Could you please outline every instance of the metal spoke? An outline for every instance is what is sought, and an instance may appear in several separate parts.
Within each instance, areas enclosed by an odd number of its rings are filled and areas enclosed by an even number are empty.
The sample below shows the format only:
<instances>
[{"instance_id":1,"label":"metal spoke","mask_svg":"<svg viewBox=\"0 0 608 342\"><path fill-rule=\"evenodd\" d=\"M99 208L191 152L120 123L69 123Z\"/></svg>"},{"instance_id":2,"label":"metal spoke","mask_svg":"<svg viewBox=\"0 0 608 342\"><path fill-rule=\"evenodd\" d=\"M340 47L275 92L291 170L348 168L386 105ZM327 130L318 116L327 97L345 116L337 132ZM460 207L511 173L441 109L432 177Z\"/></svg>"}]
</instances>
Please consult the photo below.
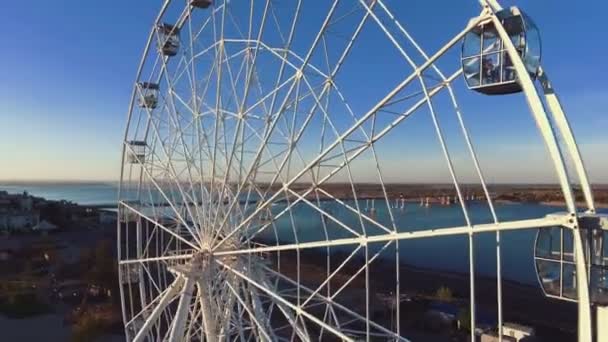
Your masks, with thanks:
<instances>
[{"instance_id":1,"label":"metal spoke","mask_svg":"<svg viewBox=\"0 0 608 342\"><path fill-rule=\"evenodd\" d=\"M403 4L379 0L308 2L303 1L251 0L242 3L228 0L164 1L150 33L136 76L123 141L118 210L118 258L121 305L128 340L289 341L386 339L404 341L402 302L405 281L403 269L405 240L467 236L469 288L466 298L471 314L471 332L477 328L475 278L484 269L475 269L475 237L495 233L497 330L501 336L504 320L502 255L505 245L501 237L505 232L558 227L578 233L582 215L576 212L573 190L565 160L571 160L585 199L586 215L595 215L595 204L584 165L561 104L540 65L536 74L526 69L529 59L519 53L504 26L500 3L494 0L478 0L482 10L462 20L461 30L445 33L445 44L427 53L423 43L413 36L415 22L404 21ZM509 55L515 75L547 147L569 212L534 218L522 216L499 220L500 211L465 119L457 83L462 73L470 87L466 56L446 71L459 45L471 35L481 36L491 26L500 42L500 60ZM440 226L417 224L412 194L400 194L401 171L408 172L407 157L400 155L399 146L413 148L406 133L411 121L427 119L429 132L422 137L438 143L433 159L445 162L442 174L459 217ZM570 266L576 269L579 306L579 338L589 337L590 316L584 248L586 242L576 233ZM468 177L473 177L477 200L482 198L489 215L477 218L475 207L467 203L470 188ZM480 39L478 60L493 51ZM378 270L385 272L390 283L379 287ZM341 302L355 293L359 298L357 305ZM542 100L533 81L539 80L545 96ZM471 166L465 177L462 154ZM454 130L462 145L453 147ZM384 308L376 302L391 302ZM560 145L555 132L564 139Z\"/></svg>"},{"instance_id":2,"label":"metal spoke","mask_svg":"<svg viewBox=\"0 0 608 342\"><path fill-rule=\"evenodd\" d=\"M498 223L472 225L444 228L437 228L425 230L412 230L404 229L399 233L382 234L330 240L324 241L306 242L291 244L283 244L275 246L259 247L244 249L220 251L215 252L216 255L221 256L259 253L285 251L333 246L362 245L391 241L418 239L432 237L466 235L472 235L490 232L517 230L535 228L543 228L561 226L568 222L568 214L561 217L549 217L545 218L514 221L505 221Z\"/></svg>"}]
</instances>

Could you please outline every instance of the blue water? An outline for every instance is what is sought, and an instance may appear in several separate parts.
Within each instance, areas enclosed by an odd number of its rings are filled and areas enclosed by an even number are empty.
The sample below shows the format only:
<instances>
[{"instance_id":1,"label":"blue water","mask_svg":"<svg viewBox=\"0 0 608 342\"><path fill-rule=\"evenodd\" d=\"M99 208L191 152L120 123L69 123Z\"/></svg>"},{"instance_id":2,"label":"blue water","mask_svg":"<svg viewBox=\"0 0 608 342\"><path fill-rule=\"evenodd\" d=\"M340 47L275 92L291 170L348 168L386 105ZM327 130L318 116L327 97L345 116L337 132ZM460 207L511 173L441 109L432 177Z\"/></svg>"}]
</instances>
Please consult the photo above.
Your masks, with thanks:
<instances>
[{"instance_id":1,"label":"blue water","mask_svg":"<svg viewBox=\"0 0 608 342\"><path fill-rule=\"evenodd\" d=\"M59 183L59 184L45 183L23 184L14 183L10 184L0 184L0 191L4 190L10 193L21 193L25 191L32 195L50 200L68 200L82 205L105 204L113 204L117 203L117 195L118 188L117 184L109 183Z\"/></svg>"},{"instance_id":2,"label":"blue water","mask_svg":"<svg viewBox=\"0 0 608 342\"><path fill-rule=\"evenodd\" d=\"M400 241L400 259L405 263L418 266L460 272L468 272L468 236L407 240ZM33 195L55 200L64 199L85 205L117 203L117 185L109 183L93 183L87 184L71 183L69 184L20 184L0 185L0 189L15 193L26 191ZM533 248L536 229L501 233L501 240L503 277L524 283L537 284L533 259ZM404 210L393 209L395 225L402 231L410 231L433 228L462 226L466 224L459 205L422 207L415 203L408 203ZM292 228L290 216L286 214L277 220L280 240L295 241L296 235L299 242L325 240L325 235L320 214L306 204L300 204L292 211L295 227ZM475 236L475 267L478 274L494 276L496 271L495 233L486 233ZM503 204L496 207L499 220L504 221L542 217L546 214L563 210L563 208L527 203L525 204ZM340 204L325 202L321 207L358 233L362 233L363 227L369 235L381 233L380 229L366 222L361 226L358 216L350 212ZM491 223L492 218L487 206L480 203L469 203L469 210L473 223ZM326 219L329 238L353 237L352 233L348 232L333 221ZM377 200L375 219L386 226L392 227L387 207ZM380 255L381 259L394 257L394 249L388 248ZM275 214L281 211L285 204L274 204L272 210ZM371 246L372 253L380 249L381 243ZM359 204L363 211L366 202L360 200ZM355 206L354 201L347 201L348 205ZM352 247L342 247L347 252ZM266 238L274 238L269 233Z\"/></svg>"},{"instance_id":3,"label":"blue water","mask_svg":"<svg viewBox=\"0 0 608 342\"><path fill-rule=\"evenodd\" d=\"M404 240L400 241L400 259L405 263L418 266L457 272L468 272L468 235L427 239ZM537 280L533 261L533 251L536 229L506 232L501 233L502 263L502 275L506 278L529 284L536 284ZM462 226L467 225L461 209L458 205L422 207L415 203L406 204L405 210L393 209L395 224L400 231L413 231L426 229ZM324 240L325 236L320 215L306 205L299 205L293 212L295 226L295 233L290 224L291 220L287 214L279 219L277 225L280 231L280 238L291 242L295 241L296 235L299 242ZM484 233L475 236L475 261L476 275L496 276L496 233ZM546 206L537 204L503 204L496 207L498 219L504 221L542 217L549 213L563 211L563 208ZM362 232L361 224L357 216L338 204L324 203L323 208L358 233ZM470 219L476 224L493 222L488 206L480 203L469 203ZM329 238L346 238L354 235L330 220L326 220ZM376 220L390 227L391 223L386 206L376 201ZM364 226L367 234L373 235L381 233L380 229L366 222ZM394 258L394 248L387 248L380 254L380 258ZM370 253L380 250L382 243L376 243L370 249ZM283 205L273 206L273 212L279 213ZM339 247L345 251L351 251L353 247ZM267 232L265 238L272 238L271 232ZM365 201L360 201L360 205L365 208ZM348 204L354 206L354 200Z\"/></svg>"}]
</instances>

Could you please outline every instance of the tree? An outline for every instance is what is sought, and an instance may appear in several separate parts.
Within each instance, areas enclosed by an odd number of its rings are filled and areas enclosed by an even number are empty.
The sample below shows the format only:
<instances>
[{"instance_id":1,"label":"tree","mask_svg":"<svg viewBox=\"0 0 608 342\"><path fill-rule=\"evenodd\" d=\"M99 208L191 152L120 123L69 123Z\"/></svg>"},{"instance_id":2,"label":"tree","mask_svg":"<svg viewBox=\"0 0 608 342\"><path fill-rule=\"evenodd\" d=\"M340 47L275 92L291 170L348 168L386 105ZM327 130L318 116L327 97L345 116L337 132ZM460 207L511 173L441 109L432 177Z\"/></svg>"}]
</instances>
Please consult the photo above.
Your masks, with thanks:
<instances>
[{"instance_id":1,"label":"tree","mask_svg":"<svg viewBox=\"0 0 608 342\"><path fill-rule=\"evenodd\" d=\"M93 315L85 311L83 314L79 316L77 321L72 328L72 333L71 340L74 342L80 342L91 341L99 337L103 329L102 323Z\"/></svg>"},{"instance_id":2,"label":"tree","mask_svg":"<svg viewBox=\"0 0 608 342\"><path fill-rule=\"evenodd\" d=\"M117 268L112 252L112 246L109 240L101 240L96 246L92 254L93 254L90 265L90 267L85 276L86 280L91 284L98 285L105 289L113 289L115 284L117 281Z\"/></svg>"},{"instance_id":3,"label":"tree","mask_svg":"<svg viewBox=\"0 0 608 342\"><path fill-rule=\"evenodd\" d=\"M32 274L34 267L33 268L33 263L31 260L27 259L28 260L25 260L23 265L22 274L25 276L29 276Z\"/></svg>"},{"instance_id":4,"label":"tree","mask_svg":"<svg viewBox=\"0 0 608 342\"><path fill-rule=\"evenodd\" d=\"M449 288L445 286L441 286L436 292L435 296L437 300L445 302L449 302L453 300L453 294L450 288Z\"/></svg>"},{"instance_id":5,"label":"tree","mask_svg":"<svg viewBox=\"0 0 608 342\"><path fill-rule=\"evenodd\" d=\"M87 247L83 247L80 251L78 261L78 269L80 273L86 274L92 268L92 264L94 259L94 254L93 250Z\"/></svg>"},{"instance_id":6,"label":"tree","mask_svg":"<svg viewBox=\"0 0 608 342\"><path fill-rule=\"evenodd\" d=\"M459 329L464 331L466 332L470 332L471 324L471 313L469 307L468 307L461 309L458 314L458 321Z\"/></svg>"},{"instance_id":7,"label":"tree","mask_svg":"<svg viewBox=\"0 0 608 342\"><path fill-rule=\"evenodd\" d=\"M61 227L65 227L70 222L69 217L66 212L64 207L61 203L55 202L47 202L45 206L40 209L40 220L46 220L53 223L58 225Z\"/></svg>"}]
</instances>

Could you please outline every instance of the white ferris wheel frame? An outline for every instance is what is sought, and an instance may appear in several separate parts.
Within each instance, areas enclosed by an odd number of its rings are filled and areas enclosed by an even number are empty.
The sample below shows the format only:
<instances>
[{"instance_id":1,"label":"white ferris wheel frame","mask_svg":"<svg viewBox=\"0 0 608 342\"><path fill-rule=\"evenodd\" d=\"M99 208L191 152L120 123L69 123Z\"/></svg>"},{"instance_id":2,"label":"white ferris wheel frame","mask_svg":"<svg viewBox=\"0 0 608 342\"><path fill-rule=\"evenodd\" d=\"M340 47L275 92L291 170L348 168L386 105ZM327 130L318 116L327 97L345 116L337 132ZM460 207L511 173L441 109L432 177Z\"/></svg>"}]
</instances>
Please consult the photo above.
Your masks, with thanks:
<instances>
[{"instance_id":1,"label":"white ferris wheel frame","mask_svg":"<svg viewBox=\"0 0 608 342\"><path fill-rule=\"evenodd\" d=\"M259 205L253 214L239 224L209 252L217 256L230 256L345 245L359 246L356 251L363 247L367 253L367 244L389 242L430 237L469 235L469 254L471 317L471 331L475 331L475 281L474 276L473 235L496 231L497 274L498 335L502 338L502 306L500 258L500 232L514 230L560 226L574 231L578 230L578 213L568 171L563 156L567 155L572 162L585 199L587 213L596 213L590 185L580 153L563 109L545 71L540 67L539 80L547 106L546 109L536 87L513 43L495 13L502 9L498 2L493 0L479 0L483 8L480 16L474 19L458 34L432 55L427 55L393 16L395 23L426 60L422 65L416 65L400 47L393 41L402 54L414 68L414 72L406 78L399 85L336 140L332 146L339 145L404 87L417 79L421 82L425 97L394 121L395 126L424 104L428 105L460 202L464 203L462 193L452 167L450 157L430 99L441 90L447 89L453 102L469 150L471 154L495 223L476 225L472 224L464 207L466 226L408 232L400 232L389 227L382 227L388 234L370 236L360 235L356 237L315 242L287 244L279 246L263 246L240 250L227 250L217 249L233 234L271 204L279 196L278 191ZM499 222L471 141L463 121L450 83L462 74L462 69L446 77L434 63L447 51L460 42L469 31L481 23L489 21L493 23L512 61L530 109L551 157L565 199L568 212L561 217L549 217L537 219ZM179 297L178 307L170 331L169 339L174 340L187 332L186 316L190 314L186 302L191 299L194 288L205 289L198 277L186 271L173 270L177 275L174 282L159 296L156 308L148 316L132 341L141 341L145 339L149 329L171 300ZM578 304L578 341L592 341L591 307L588 288L589 279L580 234L573 234L577 277ZM236 276L277 300L277 308L285 313L289 309L304 316L344 340L353 340L349 335L329 325L270 290L267 279L245 273L225 263L217 261ZM185 218L180 218L190 232L195 242L186 240L125 201L120 200L119 210L126 210L154 224L189 246L193 252L161 258L165 261L194 258L194 251L205 244L197 233L191 230ZM312 190L302 193L297 193L288 187L302 175L311 169L331 151L329 147L290 181L283 184L283 188L295 197L292 206L299 202L307 203L322 214L339 224L339 219L310 202L306 197ZM127 154L131 152L127 140L131 116L138 94L134 86L129 109L125 137L122 145L123 157L121 172L121 188L124 181L124 167ZM442 77L443 85L429 89L420 75L430 67ZM369 1L360 0L368 15L380 25L391 40L392 36L377 19L371 9L375 5L384 7L382 0ZM156 34L153 29L147 41L144 54L138 68L136 79L140 79L148 51L152 46ZM264 339L274 339L272 332L267 332L255 313L249 312ZM366 150L369 146L362 146L347 158L336 170L344 168L348 163ZM171 1L165 0L154 25L160 22ZM119 261L121 265L133 263L139 264L155 260L132 259ZM181 27L189 17L189 11L185 10L175 26ZM203 326L212 326L208 313L202 312ZM308 333L299 329L297 324L293 324L298 335L305 341ZM244 301L228 281L227 286L238 301ZM306 304L319 290L305 289L310 295ZM380 139L390 128L377 133L374 139ZM563 139L565 146L559 144L556 135L556 130ZM207 329L205 333L208 340L216 340L217 336L208 334ZM262 41L249 38L257 43L256 47L264 46ZM370 337L370 323L368 319L366 337ZM390 331L396 339L405 340L400 335ZM124 316L126 326L137 317L129 320ZM374 221L368 217L361 215L362 220ZM154 185L162 194L162 186ZM362 213L357 208L349 208L355 212ZM272 51L271 47L265 46L265 50ZM162 196L171 204L167 195ZM180 211L172 207L178 216ZM319 183L330 177L332 172ZM303 59L305 65L309 56ZM118 242L119 256L121 247Z\"/></svg>"}]
</instances>

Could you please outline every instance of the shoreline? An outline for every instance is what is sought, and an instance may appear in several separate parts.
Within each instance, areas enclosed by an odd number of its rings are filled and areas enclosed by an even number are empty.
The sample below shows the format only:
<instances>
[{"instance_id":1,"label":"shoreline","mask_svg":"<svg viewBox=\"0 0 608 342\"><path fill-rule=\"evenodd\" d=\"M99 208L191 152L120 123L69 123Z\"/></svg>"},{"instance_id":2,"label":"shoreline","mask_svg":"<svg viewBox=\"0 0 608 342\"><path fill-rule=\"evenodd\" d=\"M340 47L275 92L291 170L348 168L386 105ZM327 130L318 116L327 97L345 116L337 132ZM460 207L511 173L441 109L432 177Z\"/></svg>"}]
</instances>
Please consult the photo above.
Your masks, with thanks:
<instances>
[{"instance_id":1,"label":"shoreline","mask_svg":"<svg viewBox=\"0 0 608 342\"><path fill-rule=\"evenodd\" d=\"M530 204L554 207L566 207L565 201L519 201L502 199L493 200L493 204L506 205L521 205ZM102 203L84 204L74 203L77 205L88 208L92 208L100 210L113 210L118 208L118 203ZM594 202L595 208L598 209L608 209L608 203L600 202ZM435 201L430 203L430 205L435 206L449 207L450 206L458 205L458 203L452 203L447 205L438 203L439 202ZM415 203L419 203L419 199L411 198L407 198L403 200L408 204ZM359 201L371 199L380 200L385 198L383 197L372 197L358 197ZM577 208L586 208L586 202L577 201L576 204ZM332 201L332 199L326 198L319 198L319 202L325 202ZM470 202L476 202L485 204L486 200L473 200ZM338 198L343 201L353 200L353 198ZM280 203L285 201L278 200L273 203ZM164 204L160 206L169 206ZM54 201L53 199L48 201Z\"/></svg>"},{"instance_id":2,"label":"shoreline","mask_svg":"<svg viewBox=\"0 0 608 342\"><path fill-rule=\"evenodd\" d=\"M555 206L564 207L566 206L565 202L555 201L542 201L537 203L548 206ZM599 202L595 201L594 204L596 209L608 209L608 203ZM577 201L575 204L577 208L582 208L586 207L586 203L585 202Z\"/></svg>"},{"instance_id":3,"label":"shoreline","mask_svg":"<svg viewBox=\"0 0 608 342\"><path fill-rule=\"evenodd\" d=\"M534 202L526 201L502 200L496 200L492 203L497 204L513 205L524 204L534 204L553 207L561 207L565 208L566 206L565 201L532 201ZM596 209L608 209L608 203L600 202L595 201L594 204ZM578 201L575 204L577 208L586 208L586 202Z\"/></svg>"},{"instance_id":4,"label":"shoreline","mask_svg":"<svg viewBox=\"0 0 608 342\"><path fill-rule=\"evenodd\" d=\"M428 199L430 205L441 205L443 198L450 205L458 204L457 197L453 185L436 183L386 183L383 188L380 184L364 183L354 183L355 196L350 184L344 183L325 183L319 187L337 199L352 200L356 197L358 200L384 199L385 194L389 202L402 200L409 203ZM0 191L7 190L12 194L16 194L30 190L34 196L54 201L60 201L64 200L85 207L100 209L110 209L118 207L117 198L118 185L105 183L53 182L38 183L34 182L0 182ZM517 203L524 204L528 203L561 207L566 207L559 185L553 184L501 184L488 184L488 189L494 203L509 204ZM470 202L486 203L483 188L478 184L470 184L462 183L461 188L461 193L465 201ZM592 186L595 206L601 209L608 209L608 184L597 184ZM576 205L581 208L586 206L582 192L576 185L573 189L576 197ZM310 200L315 200L326 201L329 197L321 193L314 192L305 197ZM300 192L310 188L310 184L304 183L294 183L291 187L292 191ZM281 191L279 187L259 182L260 189L266 189L271 193ZM86 191L75 197L69 192L78 186L82 186ZM102 197L97 195L99 191L105 192ZM61 190L61 186L69 187L66 191ZM51 188L44 190L35 187L47 187ZM279 200L287 200L279 197Z\"/></svg>"},{"instance_id":5,"label":"shoreline","mask_svg":"<svg viewBox=\"0 0 608 342\"><path fill-rule=\"evenodd\" d=\"M502 282L503 312L504 322L510 321L532 325L544 335L564 337L574 336L576 329L576 305L545 297L540 287L503 278ZM401 295L428 301L437 301L434 297L437 290L441 287L448 287L454 293L454 303L467 306L469 301L469 287L470 275L466 273L427 268L406 264L401 261L399 265ZM370 294L374 299L374 310L382 312L386 307L379 298L394 298L395 288L387 287L386 284L395 285L395 262L382 259L378 259L369 266ZM327 254L321 250L300 251L300 273L306 285L318 284L322 282L326 273ZM493 317L497 312L496 277L484 276L475 276L476 308L486 317ZM281 272L295 280L296 252L287 253L281 252ZM345 291L351 299L361 298L365 289L364 272L355 278ZM356 266L346 266L333 279L338 287L354 274ZM330 254L332 271L347 257L348 253L338 251ZM356 260L355 265L359 266L362 261L360 257L354 257L349 264ZM404 306L408 303L401 301L399 305Z\"/></svg>"}]
</instances>

